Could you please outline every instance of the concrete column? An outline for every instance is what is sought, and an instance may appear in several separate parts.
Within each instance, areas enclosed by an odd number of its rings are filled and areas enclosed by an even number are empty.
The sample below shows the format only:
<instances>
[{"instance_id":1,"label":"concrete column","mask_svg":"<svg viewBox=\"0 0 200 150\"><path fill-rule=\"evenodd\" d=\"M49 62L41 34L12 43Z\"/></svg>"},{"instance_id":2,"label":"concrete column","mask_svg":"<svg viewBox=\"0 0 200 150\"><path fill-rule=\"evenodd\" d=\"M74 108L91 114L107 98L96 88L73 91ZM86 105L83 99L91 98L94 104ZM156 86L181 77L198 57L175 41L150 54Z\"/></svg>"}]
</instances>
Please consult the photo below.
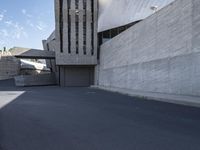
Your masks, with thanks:
<instances>
[{"instance_id":1,"label":"concrete column","mask_svg":"<svg viewBox=\"0 0 200 150\"><path fill-rule=\"evenodd\" d=\"M97 30L98 24L98 0L93 0L94 2L94 7L93 5L94 9L93 16L94 16L93 21L93 30L94 28L93 35L93 39L94 37L93 42L93 46L94 44L93 50L93 54L97 59L97 55L98 43L98 37L97 39L98 33L97 32L98 28Z\"/></svg>"},{"instance_id":2,"label":"concrete column","mask_svg":"<svg viewBox=\"0 0 200 150\"><path fill-rule=\"evenodd\" d=\"M84 43L83 34L83 18L84 14L83 5L83 0L79 0L79 37L78 42L79 40L78 44L79 42L79 55L84 55L83 48Z\"/></svg>"},{"instance_id":3,"label":"concrete column","mask_svg":"<svg viewBox=\"0 0 200 150\"><path fill-rule=\"evenodd\" d=\"M75 0L71 1L71 3L70 16L71 20L70 18L71 28L71 33L69 33L71 36L71 54L74 55L76 54L76 39L77 41L76 36L76 27L75 29L76 25L76 22L75 24L76 18L76 13L75 4Z\"/></svg>"},{"instance_id":4,"label":"concrete column","mask_svg":"<svg viewBox=\"0 0 200 150\"><path fill-rule=\"evenodd\" d=\"M63 0L63 53L68 53L68 0Z\"/></svg>"},{"instance_id":5,"label":"concrete column","mask_svg":"<svg viewBox=\"0 0 200 150\"><path fill-rule=\"evenodd\" d=\"M55 4L55 31L56 41L56 45L57 51L61 52L60 51L60 47L61 49L60 44L60 0L54 0Z\"/></svg>"},{"instance_id":6,"label":"concrete column","mask_svg":"<svg viewBox=\"0 0 200 150\"><path fill-rule=\"evenodd\" d=\"M44 50L49 51L48 48L47 44L47 40L42 40L43 48ZM46 61L46 64L48 68L52 68L51 62L52 61L48 59L44 60Z\"/></svg>"},{"instance_id":7,"label":"concrete column","mask_svg":"<svg viewBox=\"0 0 200 150\"><path fill-rule=\"evenodd\" d=\"M92 29L92 23L91 25L92 21L92 17L91 6L91 0L87 0L86 11L86 54L89 55L91 54L92 45L90 44L92 44L91 41L92 41L91 38L92 32L91 27Z\"/></svg>"}]
</instances>

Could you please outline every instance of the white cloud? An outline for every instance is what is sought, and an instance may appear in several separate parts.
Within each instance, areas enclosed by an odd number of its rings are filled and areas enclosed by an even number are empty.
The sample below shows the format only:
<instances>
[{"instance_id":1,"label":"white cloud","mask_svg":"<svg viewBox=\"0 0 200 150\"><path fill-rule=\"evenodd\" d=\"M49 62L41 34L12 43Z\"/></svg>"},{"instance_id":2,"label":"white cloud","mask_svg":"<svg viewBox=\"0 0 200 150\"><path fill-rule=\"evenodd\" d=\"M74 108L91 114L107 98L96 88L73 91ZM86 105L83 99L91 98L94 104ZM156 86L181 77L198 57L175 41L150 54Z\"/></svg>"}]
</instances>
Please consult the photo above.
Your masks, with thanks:
<instances>
[{"instance_id":1,"label":"white cloud","mask_svg":"<svg viewBox=\"0 0 200 150\"><path fill-rule=\"evenodd\" d=\"M4 10L0 10L0 21L2 21L4 19L5 15L5 13L8 11Z\"/></svg>"},{"instance_id":2,"label":"white cloud","mask_svg":"<svg viewBox=\"0 0 200 150\"><path fill-rule=\"evenodd\" d=\"M44 22L41 21L40 20L36 26L37 29L41 31L45 30L47 26Z\"/></svg>"},{"instance_id":3,"label":"white cloud","mask_svg":"<svg viewBox=\"0 0 200 150\"><path fill-rule=\"evenodd\" d=\"M9 34L7 30L5 29L1 29L0 32L2 36L7 37L9 36Z\"/></svg>"},{"instance_id":4,"label":"white cloud","mask_svg":"<svg viewBox=\"0 0 200 150\"><path fill-rule=\"evenodd\" d=\"M25 15L29 18L32 18L32 15L28 14Z\"/></svg>"},{"instance_id":5,"label":"white cloud","mask_svg":"<svg viewBox=\"0 0 200 150\"><path fill-rule=\"evenodd\" d=\"M17 22L11 21L13 20L9 20L4 22L7 26L7 30L3 29L5 30L1 30L1 32L4 36L5 37L9 37L13 39L21 39L19 38L23 37L27 38L28 36L29 35L25 32L24 27Z\"/></svg>"},{"instance_id":6,"label":"white cloud","mask_svg":"<svg viewBox=\"0 0 200 150\"><path fill-rule=\"evenodd\" d=\"M20 37L23 36L27 35L27 34L24 30L23 26L20 26L19 23L15 23L13 27L15 28L13 34L13 38L18 39L22 38Z\"/></svg>"},{"instance_id":7,"label":"white cloud","mask_svg":"<svg viewBox=\"0 0 200 150\"><path fill-rule=\"evenodd\" d=\"M27 13L26 9L22 9L22 13L25 15Z\"/></svg>"},{"instance_id":8,"label":"white cloud","mask_svg":"<svg viewBox=\"0 0 200 150\"><path fill-rule=\"evenodd\" d=\"M41 31L44 29L40 26L38 25L37 25L36 28Z\"/></svg>"},{"instance_id":9,"label":"white cloud","mask_svg":"<svg viewBox=\"0 0 200 150\"><path fill-rule=\"evenodd\" d=\"M2 21L4 17L4 15L2 14L0 14L0 21Z\"/></svg>"},{"instance_id":10,"label":"white cloud","mask_svg":"<svg viewBox=\"0 0 200 150\"><path fill-rule=\"evenodd\" d=\"M23 15L24 14L26 17L31 18L33 16L30 14L28 14L26 9L22 9L21 11Z\"/></svg>"},{"instance_id":11,"label":"white cloud","mask_svg":"<svg viewBox=\"0 0 200 150\"><path fill-rule=\"evenodd\" d=\"M0 10L0 13L6 13L8 11L4 9L2 10Z\"/></svg>"},{"instance_id":12,"label":"white cloud","mask_svg":"<svg viewBox=\"0 0 200 150\"><path fill-rule=\"evenodd\" d=\"M33 27L34 27L34 25L31 20L27 20L26 23L28 26Z\"/></svg>"},{"instance_id":13,"label":"white cloud","mask_svg":"<svg viewBox=\"0 0 200 150\"><path fill-rule=\"evenodd\" d=\"M0 48L4 46L6 43L4 40L0 40Z\"/></svg>"},{"instance_id":14,"label":"white cloud","mask_svg":"<svg viewBox=\"0 0 200 150\"><path fill-rule=\"evenodd\" d=\"M10 20L8 21L3 22L8 26L12 26L13 24L14 23Z\"/></svg>"},{"instance_id":15,"label":"white cloud","mask_svg":"<svg viewBox=\"0 0 200 150\"><path fill-rule=\"evenodd\" d=\"M34 47L36 45L32 43L35 42L35 39L27 38L31 35L38 36L38 39L43 36L43 38L47 36L49 29L48 31L49 26L48 25L45 21L47 21L46 18L47 15L40 12L31 10L24 8L25 9L20 9L19 12L21 15L20 19L14 17L7 14L5 10L4 11L0 9L0 25L1 23L0 32L0 36L1 34L2 38L0 38L0 47L4 46L11 47L16 44L19 45L24 43L24 45L28 45L27 43L29 42L29 45L33 45L32 47Z\"/></svg>"}]
</instances>

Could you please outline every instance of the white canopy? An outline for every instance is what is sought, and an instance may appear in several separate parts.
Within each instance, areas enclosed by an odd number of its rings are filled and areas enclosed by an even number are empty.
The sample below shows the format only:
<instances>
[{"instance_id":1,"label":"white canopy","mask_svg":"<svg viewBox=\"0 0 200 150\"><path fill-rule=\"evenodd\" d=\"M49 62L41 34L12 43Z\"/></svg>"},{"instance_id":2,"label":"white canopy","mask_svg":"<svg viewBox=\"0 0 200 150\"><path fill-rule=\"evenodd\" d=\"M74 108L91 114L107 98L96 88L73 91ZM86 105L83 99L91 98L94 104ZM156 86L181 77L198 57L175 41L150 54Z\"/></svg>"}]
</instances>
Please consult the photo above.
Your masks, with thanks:
<instances>
[{"instance_id":1,"label":"white canopy","mask_svg":"<svg viewBox=\"0 0 200 150\"><path fill-rule=\"evenodd\" d=\"M161 9L162 8L170 3L174 1L175 0L99 0L99 11L98 28L98 32L104 31L109 29L121 26L140 20L145 18L154 13L155 11L156 10L152 8L157 8L157 10Z\"/></svg>"}]
</instances>

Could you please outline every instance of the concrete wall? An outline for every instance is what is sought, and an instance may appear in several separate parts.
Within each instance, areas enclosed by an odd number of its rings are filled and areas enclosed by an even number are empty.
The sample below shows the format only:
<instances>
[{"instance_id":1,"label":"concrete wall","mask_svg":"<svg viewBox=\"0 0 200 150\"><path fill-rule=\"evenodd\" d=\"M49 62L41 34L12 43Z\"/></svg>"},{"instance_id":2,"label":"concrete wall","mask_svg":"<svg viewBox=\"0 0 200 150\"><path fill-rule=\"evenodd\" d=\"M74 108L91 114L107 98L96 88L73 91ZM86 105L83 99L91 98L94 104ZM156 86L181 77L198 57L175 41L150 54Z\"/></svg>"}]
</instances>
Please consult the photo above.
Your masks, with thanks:
<instances>
[{"instance_id":1,"label":"concrete wall","mask_svg":"<svg viewBox=\"0 0 200 150\"><path fill-rule=\"evenodd\" d=\"M30 75L24 75L16 76L15 78L15 82L16 86L41 86L52 85L56 85L57 83L56 84L56 79L55 74L51 73L53 74L46 74Z\"/></svg>"},{"instance_id":2,"label":"concrete wall","mask_svg":"<svg viewBox=\"0 0 200 150\"><path fill-rule=\"evenodd\" d=\"M1 56L0 54L0 80L2 80L12 78L20 73L20 61L17 59L11 56Z\"/></svg>"},{"instance_id":3,"label":"concrete wall","mask_svg":"<svg viewBox=\"0 0 200 150\"><path fill-rule=\"evenodd\" d=\"M170 94L189 95L200 96L200 0L176 0L176 1L148 18L132 27L118 36L102 45L101 48L100 65L96 69L96 83L102 86L135 90L149 92L157 92Z\"/></svg>"},{"instance_id":4,"label":"concrete wall","mask_svg":"<svg viewBox=\"0 0 200 150\"><path fill-rule=\"evenodd\" d=\"M55 52L56 47L55 49L55 47L56 43L55 45L55 40L50 40L52 41L48 40L43 40L42 42L44 50L47 51L51 51ZM50 68L52 72L57 72L56 63L55 62L55 58L53 59L48 59L44 60L46 61L47 68ZM50 38L52 35L49 37Z\"/></svg>"},{"instance_id":5,"label":"concrete wall","mask_svg":"<svg viewBox=\"0 0 200 150\"><path fill-rule=\"evenodd\" d=\"M43 40L42 42L44 50L51 51L55 52L56 50L55 34L55 30L49 37L47 40ZM56 67L56 60L54 59L46 59L45 62L46 60L47 69L48 67L51 71L51 72L55 73L56 79L56 83L59 84L59 70L57 65Z\"/></svg>"}]
</instances>

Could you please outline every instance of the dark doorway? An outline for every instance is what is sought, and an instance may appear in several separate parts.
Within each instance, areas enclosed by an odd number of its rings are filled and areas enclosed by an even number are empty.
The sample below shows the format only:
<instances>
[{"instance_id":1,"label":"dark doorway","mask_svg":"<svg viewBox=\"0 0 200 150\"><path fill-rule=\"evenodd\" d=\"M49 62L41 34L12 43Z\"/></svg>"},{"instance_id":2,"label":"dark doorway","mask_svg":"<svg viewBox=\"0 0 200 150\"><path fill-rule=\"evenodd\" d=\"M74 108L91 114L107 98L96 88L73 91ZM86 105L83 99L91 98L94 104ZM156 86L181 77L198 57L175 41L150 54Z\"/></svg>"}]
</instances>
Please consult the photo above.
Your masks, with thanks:
<instances>
[{"instance_id":1,"label":"dark doorway","mask_svg":"<svg viewBox=\"0 0 200 150\"><path fill-rule=\"evenodd\" d=\"M63 66L65 67L61 67L61 71L60 75L61 79L61 85L67 87L86 87L90 86L94 84L94 67L88 66Z\"/></svg>"}]
</instances>

